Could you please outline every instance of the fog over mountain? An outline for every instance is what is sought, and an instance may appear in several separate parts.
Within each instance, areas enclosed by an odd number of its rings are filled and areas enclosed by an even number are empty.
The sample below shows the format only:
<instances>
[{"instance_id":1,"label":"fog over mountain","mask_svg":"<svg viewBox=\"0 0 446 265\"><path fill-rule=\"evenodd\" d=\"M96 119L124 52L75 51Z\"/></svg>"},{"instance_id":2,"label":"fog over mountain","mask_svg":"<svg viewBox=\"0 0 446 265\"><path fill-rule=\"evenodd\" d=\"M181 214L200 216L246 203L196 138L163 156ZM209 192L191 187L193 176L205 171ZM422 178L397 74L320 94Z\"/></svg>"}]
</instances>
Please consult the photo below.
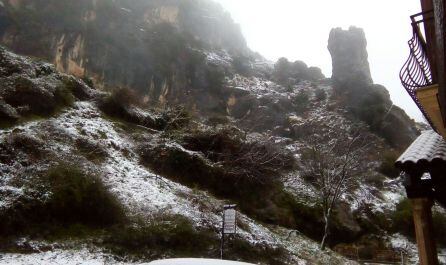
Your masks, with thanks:
<instances>
[{"instance_id":1,"label":"fog over mountain","mask_svg":"<svg viewBox=\"0 0 446 265\"><path fill-rule=\"evenodd\" d=\"M401 107L413 118L418 121L424 121L424 118L412 100L401 85L398 77L399 71L409 54L407 43L412 34L409 16L419 12L419 1L413 0L403 0L387 1L383 0L371 1L360 1L350 0L328 1L324 0L308 1L280 0L276 1L260 0L248 0L244 1L230 0L215 0L224 6L231 14L235 21L241 25L241 29L247 40L248 46L254 50L259 52L267 58L274 61L283 56L287 57L291 60L303 60L309 64L320 67L326 76L331 76L331 59L326 47L327 36L332 27L342 27L346 30L351 24L365 29L368 45L369 59L371 66L372 76L376 82L387 87L394 102Z\"/></svg>"}]
</instances>

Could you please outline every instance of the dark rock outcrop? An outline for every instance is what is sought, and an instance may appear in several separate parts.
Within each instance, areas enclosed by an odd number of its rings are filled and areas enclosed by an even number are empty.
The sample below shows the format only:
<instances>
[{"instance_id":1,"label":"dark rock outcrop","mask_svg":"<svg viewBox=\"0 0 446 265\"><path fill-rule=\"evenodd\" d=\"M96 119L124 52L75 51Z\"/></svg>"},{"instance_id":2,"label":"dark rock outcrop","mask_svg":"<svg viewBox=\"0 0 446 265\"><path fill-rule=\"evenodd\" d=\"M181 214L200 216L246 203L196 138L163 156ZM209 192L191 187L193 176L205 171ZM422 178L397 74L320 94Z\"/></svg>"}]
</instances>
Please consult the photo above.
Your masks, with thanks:
<instances>
[{"instance_id":1,"label":"dark rock outcrop","mask_svg":"<svg viewBox=\"0 0 446 265\"><path fill-rule=\"evenodd\" d=\"M398 149L404 149L416 138L419 132L414 121L400 108L394 105L390 98L388 90L382 85L374 84L371 77L366 48L367 44L364 31L362 29L351 26L347 31L340 28L332 29L328 43L328 48L332 57L333 70L332 81L338 100L349 110L353 117L363 121L377 134L386 139L389 144Z\"/></svg>"},{"instance_id":2,"label":"dark rock outcrop","mask_svg":"<svg viewBox=\"0 0 446 265\"><path fill-rule=\"evenodd\" d=\"M344 82L353 78L364 80L367 83L372 83L372 81L368 59L367 46L366 38L363 29L351 26L348 30L344 30L341 28L335 28L331 30L328 42L328 49L332 57L332 64L333 70L332 79L339 82Z\"/></svg>"},{"instance_id":3,"label":"dark rock outcrop","mask_svg":"<svg viewBox=\"0 0 446 265\"><path fill-rule=\"evenodd\" d=\"M4 127L12 125L23 118L41 116L48 116L63 108L71 105L76 98L82 100L88 99L92 97L94 92L82 81L70 76L56 72L53 66L46 63L38 62L13 54L0 46L0 126Z\"/></svg>"}]
</instances>

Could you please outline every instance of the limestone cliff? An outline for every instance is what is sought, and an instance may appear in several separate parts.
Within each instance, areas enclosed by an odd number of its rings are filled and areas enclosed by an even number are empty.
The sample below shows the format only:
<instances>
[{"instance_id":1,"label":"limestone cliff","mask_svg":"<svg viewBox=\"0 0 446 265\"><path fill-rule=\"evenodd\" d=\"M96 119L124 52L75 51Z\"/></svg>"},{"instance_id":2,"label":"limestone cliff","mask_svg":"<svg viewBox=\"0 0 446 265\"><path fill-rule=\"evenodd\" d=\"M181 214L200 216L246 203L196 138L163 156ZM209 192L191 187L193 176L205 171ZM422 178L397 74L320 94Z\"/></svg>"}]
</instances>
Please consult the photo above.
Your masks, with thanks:
<instances>
[{"instance_id":1,"label":"limestone cliff","mask_svg":"<svg viewBox=\"0 0 446 265\"><path fill-rule=\"evenodd\" d=\"M209 58L215 58L214 51L227 58L231 56L252 59L253 54L248 48L239 28L221 6L211 1L195 0L124 0L120 1L98 0L82 0L78 1L62 0L27 0L1 2L0 8L0 42L17 53L43 58L55 64L57 70L77 76L92 78L97 87L127 87L135 89L148 101L155 102L161 101L180 102L193 105L204 106L195 98L199 98L203 90L214 91L218 89L227 68L215 65ZM208 94L203 100L214 102L214 107L224 103L219 101L219 95ZM226 62L231 65L232 59Z\"/></svg>"}]
</instances>

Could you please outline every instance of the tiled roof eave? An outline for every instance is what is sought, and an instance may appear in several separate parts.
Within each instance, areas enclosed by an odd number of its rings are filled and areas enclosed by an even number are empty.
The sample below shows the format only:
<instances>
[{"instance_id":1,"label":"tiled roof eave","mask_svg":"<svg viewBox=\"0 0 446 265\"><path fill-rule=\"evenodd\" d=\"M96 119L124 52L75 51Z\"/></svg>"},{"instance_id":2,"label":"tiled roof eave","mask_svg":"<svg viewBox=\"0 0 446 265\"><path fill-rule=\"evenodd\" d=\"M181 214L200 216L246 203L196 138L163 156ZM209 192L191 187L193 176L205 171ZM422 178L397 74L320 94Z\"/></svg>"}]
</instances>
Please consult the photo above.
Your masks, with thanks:
<instances>
[{"instance_id":1,"label":"tiled roof eave","mask_svg":"<svg viewBox=\"0 0 446 265\"><path fill-rule=\"evenodd\" d=\"M424 131L398 159L395 164L399 168L403 170L416 166L420 167L429 167L430 164L435 163L446 163L446 143L442 137L433 130ZM423 168L419 169L423 171Z\"/></svg>"}]
</instances>

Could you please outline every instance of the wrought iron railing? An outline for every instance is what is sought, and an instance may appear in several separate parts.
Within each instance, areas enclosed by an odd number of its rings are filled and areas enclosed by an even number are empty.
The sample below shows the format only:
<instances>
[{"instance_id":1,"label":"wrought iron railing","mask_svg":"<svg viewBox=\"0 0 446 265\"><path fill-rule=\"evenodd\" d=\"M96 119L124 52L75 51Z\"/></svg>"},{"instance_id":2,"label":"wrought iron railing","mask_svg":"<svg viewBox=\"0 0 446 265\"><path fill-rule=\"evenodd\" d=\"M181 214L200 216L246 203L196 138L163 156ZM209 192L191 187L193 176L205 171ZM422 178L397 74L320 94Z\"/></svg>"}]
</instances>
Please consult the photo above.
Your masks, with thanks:
<instances>
[{"instance_id":1,"label":"wrought iron railing","mask_svg":"<svg viewBox=\"0 0 446 265\"><path fill-rule=\"evenodd\" d=\"M420 24L425 23L430 23L433 19L432 15L433 11L429 11L416 14L411 16L413 32L413 36L408 42L410 53L409 57L403 66L400 72L400 79L402 84L419 108L430 124L433 125L429 116L426 112L416 96L416 90L433 84L434 82L428 55L427 46L426 42L421 32Z\"/></svg>"}]
</instances>

